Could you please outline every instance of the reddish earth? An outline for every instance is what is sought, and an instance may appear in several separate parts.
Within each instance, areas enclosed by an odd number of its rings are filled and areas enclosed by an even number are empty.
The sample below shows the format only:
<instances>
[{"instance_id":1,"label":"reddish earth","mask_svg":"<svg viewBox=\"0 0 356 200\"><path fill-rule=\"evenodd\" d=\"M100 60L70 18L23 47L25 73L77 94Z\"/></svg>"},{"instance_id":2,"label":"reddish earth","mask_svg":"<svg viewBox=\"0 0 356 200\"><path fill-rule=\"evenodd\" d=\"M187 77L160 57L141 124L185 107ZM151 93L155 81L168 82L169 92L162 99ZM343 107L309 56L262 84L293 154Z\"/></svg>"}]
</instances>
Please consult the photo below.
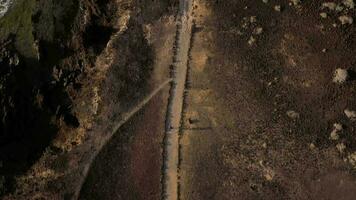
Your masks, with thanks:
<instances>
[{"instance_id":1,"label":"reddish earth","mask_svg":"<svg viewBox=\"0 0 356 200\"><path fill-rule=\"evenodd\" d=\"M160 181L162 161L162 140L164 132L164 118L160 112L156 112L158 108L166 104L162 100L162 95L158 95L141 111L134 116L129 123L123 126L115 135L109 143L103 149L94 162L86 182L82 190L80 199L159 199L161 191Z\"/></svg>"},{"instance_id":2,"label":"reddish earth","mask_svg":"<svg viewBox=\"0 0 356 200\"><path fill-rule=\"evenodd\" d=\"M164 136L164 120L162 120L162 113L157 112L162 106L164 107L165 103L159 96L157 99L153 100L152 105L148 106L145 110L146 114L142 121L149 122L144 124L138 124L136 133L138 133L133 142L132 146L132 150L129 154L131 158L130 173L134 175L134 179L131 179L136 186L141 195L140 195L142 199L160 199L161 188L160 183L161 183L160 178L162 174L161 172L162 164L162 139Z\"/></svg>"}]
</instances>

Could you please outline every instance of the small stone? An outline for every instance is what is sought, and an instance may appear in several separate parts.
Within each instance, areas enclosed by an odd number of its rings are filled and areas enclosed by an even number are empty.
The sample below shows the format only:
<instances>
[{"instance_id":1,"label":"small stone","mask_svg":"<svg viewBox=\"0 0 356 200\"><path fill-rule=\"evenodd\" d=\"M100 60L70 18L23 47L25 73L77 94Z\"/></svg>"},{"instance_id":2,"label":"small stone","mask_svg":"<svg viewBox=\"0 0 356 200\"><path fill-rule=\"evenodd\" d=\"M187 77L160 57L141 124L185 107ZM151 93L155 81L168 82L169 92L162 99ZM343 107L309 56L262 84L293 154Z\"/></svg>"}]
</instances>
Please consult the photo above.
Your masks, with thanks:
<instances>
[{"instance_id":1,"label":"small stone","mask_svg":"<svg viewBox=\"0 0 356 200\"><path fill-rule=\"evenodd\" d=\"M343 3L347 8L354 9L355 5L353 0L344 0Z\"/></svg>"},{"instance_id":2,"label":"small stone","mask_svg":"<svg viewBox=\"0 0 356 200\"><path fill-rule=\"evenodd\" d=\"M10 57L8 63L10 64L8 65L13 65L14 63L13 59L14 58Z\"/></svg>"},{"instance_id":3,"label":"small stone","mask_svg":"<svg viewBox=\"0 0 356 200\"><path fill-rule=\"evenodd\" d=\"M333 2L326 2L322 4L322 8L328 8L330 10L335 10L336 8L336 4Z\"/></svg>"},{"instance_id":4,"label":"small stone","mask_svg":"<svg viewBox=\"0 0 356 200\"><path fill-rule=\"evenodd\" d=\"M336 25L338 24L334 23L331 25L335 28L338 26Z\"/></svg>"},{"instance_id":5,"label":"small stone","mask_svg":"<svg viewBox=\"0 0 356 200\"><path fill-rule=\"evenodd\" d=\"M242 27L243 29L247 29L248 25L247 21L246 23L245 21L242 25Z\"/></svg>"},{"instance_id":6,"label":"small stone","mask_svg":"<svg viewBox=\"0 0 356 200\"><path fill-rule=\"evenodd\" d=\"M339 138L339 132L343 130L342 125L338 123L336 123L332 126L334 126L334 128L330 135L330 139L333 140L338 140Z\"/></svg>"},{"instance_id":7,"label":"small stone","mask_svg":"<svg viewBox=\"0 0 356 200\"><path fill-rule=\"evenodd\" d=\"M333 81L334 83L338 83L340 84L346 82L346 81L348 78L348 74L347 70L339 68L335 70L334 75Z\"/></svg>"},{"instance_id":8,"label":"small stone","mask_svg":"<svg viewBox=\"0 0 356 200\"><path fill-rule=\"evenodd\" d=\"M267 147L267 143L265 141L262 145L262 146L265 150Z\"/></svg>"},{"instance_id":9,"label":"small stone","mask_svg":"<svg viewBox=\"0 0 356 200\"><path fill-rule=\"evenodd\" d=\"M322 49L322 52L325 53L327 52L327 49L323 48L325 49Z\"/></svg>"},{"instance_id":10,"label":"small stone","mask_svg":"<svg viewBox=\"0 0 356 200\"><path fill-rule=\"evenodd\" d=\"M345 109L344 112L347 117L352 121L355 121L356 119L356 112L348 109Z\"/></svg>"},{"instance_id":11,"label":"small stone","mask_svg":"<svg viewBox=\"0 0 356 200\"><path fill-rule=\"evenodd\" d=\"M327 13L323 12L319 14L321 15L320 16L323 18L327 18Z\"/></svg>"},{"instance_id":12,"label":"small stone","mask_svg":"<svg viewBox=\"0 0 356 200\"><path fill-rule=\"evenodd\" d=\"M344 143L340 143L336 145L337 150L341 153L343 153L346 148L345 144Z\"/></svg>"},{"instance_id":13,"label":"small stone","mask_svg":"<svg viewBox=\"0 0 356 200\"><path fill-rule=\"evenodd\" d=\"M312 142L309 146L310 149L313 150L316 148L315 144L313 143Z\"/></svg>"},{"instance_id":14,"label":"small stone","mask_svg":"<svg viewBox=\"0 0 356 200\"><path fill-rule=\"evenodd\" d=\"M338 132L335 130L333 130L330 135L330 139L333 140L338 140L339 138Z\"/></svg>"},{"instance_id":15,"label":"small stone","mask_svg":"<svg viewBox=\"0 0 356 200\"><path fill-rule=\"evenodd\" d=\"M9 58L9 65L11 65L18 66L20 61L18 56L17 55L16 53L15 55Z\"/></svg>"},{"instance_id":16,"label":"small stone","mask_svg":"<svg viewBox=\"0 0 356 200\"><path fill-rule=\"evenodd\" d=\"M266 170L265 168L265 172L264 176L267 181L272 181L275 175L275 172L271 169L267 168Z\"/></svg>"},{"instance_id":17,"label":"small stone","mask_svg":"<svg viewBox=\"0 0 356 200\"><path fill-rule=\"evenodd\" d=\"M268 2L268 0L262 0L263 3L267 4Z\"/></svg>"},{"instance_id":18,"label":"small stone","mask_svg":"<svg viewBox=\"0 0 356 200\"><path fill-rule=\"evenodd\" d=\"M348 156L348 160L351 165L355 168L356 168L356 152L353 153Z\"/></svg>"},{"instance_id":19,"label":"small stone","mask_svg":"<svg viewBox=\"0 0 356 200\"><path fill-rule=\"evenodd\" d=\"M264 165L264 161L262 159L261 161L260 159L259 164L261 167L266 167Z\"/></svg>"},{"instance_id":20,"label":"small stone","mask_svg":"<svg viewBox=\"0 0 356 200\"><path fill-rule=\"evenodd\" d=\"M333 125L335 130L340 131L344 130L343 129L343 128L342 124L338 123L336 123Z\"/></svg>"},{"instance_id":21,"label":"small stone","mask_svg":"<svg viewBox=\"0 0 356 200\"><path fill-rule=\"evenodd\" d=\"M254 23L258 21L257 20L256 16L251 16L250 19L250 23Z\"/></svg>"},{"instance_id":22,"label":"small stone","mask_svg":"<svg viewBox=\"0 0 356 200\"><path fill-rule=\"evenodd\" d=\"M262 33L263 32L263 28L262 27L258 27L254 29L253 34L258 35Z\"/></svg>"},{"instance_id":23,"label":"small stone","mask_svg":"<svg viewBox=\"0 0 356 200\"><path fill-rule=\"evenodd\" d=\"M292 110L289 111L286 112L286 113L289 118L294 119L299 118L300 115L298 115L300 114Z\"/></svg>"},{"instance_id":24,"label":"small stone","mask_svg":"<svg viewBox=\"0 0 356 200\"><path fill-rule=\"evenodd\" d=\"M340 12L343 11L344 7L340 5L337 5L335 9L336 12Z\"/></svg>"},{"instance_id":25,"label":"small stone","mask_svg":"<svg viewBox=\"0 0 356 200\"><path fill-rule=\"evenodd\" d=\"M282 11L281 10L281 6L280 5L276 5L275 7L274 5L274 10L278 12Z\"/></svg>"},{"instance_id":26,"label":"small stone","mask_svg":"<svg viewBox=\"0 0 356 200\"><path fill-rule=\"evenodd\" d=\"M353 18L349 16L343 15L338 18L342 25L348 24L352 24L353 22Z\"/></svg>"},{"instance_id":27,"label":"small stone","mask_svg":"<svg viewBox=\"0 0 356 200\"><path fill-rule=\"evenodd\" d=\"M350 161L353 161L352 164L356 164L356 152L353 153L348 156L348 157Z\"/></svg>"},{"instance_id":28,"label":"small stone","mask_svg":"<svg viewBox=\"0 0 356 200\"><path fill-rule=\"evenodd\" d=\"M296 6L300 4L301 2L301 0L290 0L294 6Z\"/></svg>"},{"instance_id":29,"label":"small stone","mask_svg":"<svg viewBox=\"0 0 356 200\"><path fill-rule=\"evenodd\" d=\"M17 66L18 66L20 62L19 57L15 54L13 61L14 61L14 65Z\"/></svg>"},{"instance_id":30,"label":"small stone","mask_svg":"<svg viewBox=\"0 0 356 200\"><path fill-rule=\"evenodd\" d=\"M248 43L251 47L256 41L256 40L252 35L248 41Z\"/></svg>"}]
</instances>

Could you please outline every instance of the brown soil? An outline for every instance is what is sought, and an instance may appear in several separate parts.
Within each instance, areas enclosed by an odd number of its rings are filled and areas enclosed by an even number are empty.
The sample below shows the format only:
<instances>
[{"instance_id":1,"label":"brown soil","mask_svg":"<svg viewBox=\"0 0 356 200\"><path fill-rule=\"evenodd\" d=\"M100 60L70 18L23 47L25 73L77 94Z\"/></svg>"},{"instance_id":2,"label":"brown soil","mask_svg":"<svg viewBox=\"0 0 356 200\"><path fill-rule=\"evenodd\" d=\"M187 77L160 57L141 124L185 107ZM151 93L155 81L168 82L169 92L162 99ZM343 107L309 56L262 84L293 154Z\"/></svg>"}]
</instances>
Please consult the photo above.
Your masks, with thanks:
<instances>
[{"instance_id":1,"label":"brown soil","mask_svg":"<svg viewBox=\"0 0 356 200\"><path fill-rule=\"evenodd\" d=\"M161 95L159 95L141 111L132 118L132 120L121 128L104 148L93 163L92 168L84 185L81 192L80 199L159 199L161 192L160 180L162 160L161 161L162 153L161 145L164 131L164 114L155 111L160 107L165 106Z\"/></svg>"},{"instance_id":2,"label":"brown soil","mask_svg":"<svg viewBox=\"0 0 356 200\"><path fill-rule=\"evenodd\" d=\"M161 198L161 181L163 160L163 141L165 129L165 121L169 87L167 86L160 94L155 97L138 113L121 128L99 154L94 162L81 192L80 199L151 199L153 200ZM172 60L172 47L174 42L175 32L174 16L165 16L151 24L147 25L145 33L149 42L154 49L155 57L153 68L152 77L148 82L148 91L153 90L163 82L169 78L169 66Z\"/></svg>"},{"instance_id":3,"label":"brown soil","mask_svg":"<svg viewBox=\"0 0 356 200\"><path fill-rule=\"evenodd\" d=\"M344 85L338 85L332 82L333 72L339 67L348 69L351 73L356 70L354 53L356 49L354 41L355 27L351 25L341 25L337 18L341 14L330 13L327 19L319 17L321 1L306 1L297 6L291 6L285 1L270 1L266 4L261 1L218 1L212 2L198 0L196 8L197 30L195 34L191 58L190 89L188 96L185 120L189 129L182 134L182 199L331 199L352 199L356 188L353 164L347 157L355 151L355 124L344 115L344 109L348 108L355 109L355 83L352 76ZM329 139L334 123L342 123L344 129L337 142ZM202 53L209 56L202 71L200 63ZM342 154L337 151L336 144L344 143L346 147ZM288 110L298 112L299 117L293 119L287 115ZM262 34L253 34L257 27L263 27ZM355 10L343 11L351 16L355 16ZM275 5L281 5L281 12L273 10ZM255 39L255 43L247 44L252 35ZM205 101L195 103L197 96ZM210 130L203 130L207 123ZM332 23L337 23L337 28L333 27ZM196 123L191 123L194 118Z\"/></svg>"},{"instance_id":4,"label":"brown soil","mask_svg":"<svg viewBox=\"0 0 356 200\"><path fill-rule=\"evenodd\" d=\"M179 188L179 199L240 199L244 200L269 199L335 199L352 200L356 195L356 122L345 115L344 109L356 110L356 29L354 24L342 24L338 17L346 15L356 20L356 9L343 7L342 12L321 7L323 0L304 1L270 0L266 4L261 0L194 0L193 15L194 23L183 117L180 137ZM169 90L165 89L123 126L100 152L90 169L88 177L84 177L83 170L108 135L124 113L131 109L151 91L168 78L175 46L176 29L175 16L179 0L159 1L129 0L120 1L98 0L71 0L60 2L47 0L29 1L34 10L27 9L25 1L20 4L8 21L1 19L0 42L0 174L0 196L7 199L72 199L83 177L85 181L79 199L162 199L162 187L164 136ZM333 74L337 68L347 69L349 76L345 83L333 83ZM336 123L343 127L331 138Z\"/></svg>"}]
</instances>

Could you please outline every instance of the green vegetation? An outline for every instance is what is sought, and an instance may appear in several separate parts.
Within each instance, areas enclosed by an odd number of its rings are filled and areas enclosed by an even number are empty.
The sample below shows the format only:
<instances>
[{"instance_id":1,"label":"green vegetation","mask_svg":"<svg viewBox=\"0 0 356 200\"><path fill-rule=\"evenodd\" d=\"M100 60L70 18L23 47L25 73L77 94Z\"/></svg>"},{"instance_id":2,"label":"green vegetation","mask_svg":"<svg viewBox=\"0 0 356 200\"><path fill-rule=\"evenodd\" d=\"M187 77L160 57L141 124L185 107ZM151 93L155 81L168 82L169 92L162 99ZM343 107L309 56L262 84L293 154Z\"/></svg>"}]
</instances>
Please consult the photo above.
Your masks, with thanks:
<instances>
[{"instance_id":1,"label":"green vegetation","mask_svg":"<svg viewBox=\"0 0 356 200\"><path fill-rule=\"evenodd\" d=\"M3 18L0 19L0 41L6 40L10 35L15 35L15 47L23 56L27 57L36 58L36 50L34 46L34 38L32 32L33 32L32 21L32 15L35 5L35 0L18 0Z\"/></svg>"}]
</instances>

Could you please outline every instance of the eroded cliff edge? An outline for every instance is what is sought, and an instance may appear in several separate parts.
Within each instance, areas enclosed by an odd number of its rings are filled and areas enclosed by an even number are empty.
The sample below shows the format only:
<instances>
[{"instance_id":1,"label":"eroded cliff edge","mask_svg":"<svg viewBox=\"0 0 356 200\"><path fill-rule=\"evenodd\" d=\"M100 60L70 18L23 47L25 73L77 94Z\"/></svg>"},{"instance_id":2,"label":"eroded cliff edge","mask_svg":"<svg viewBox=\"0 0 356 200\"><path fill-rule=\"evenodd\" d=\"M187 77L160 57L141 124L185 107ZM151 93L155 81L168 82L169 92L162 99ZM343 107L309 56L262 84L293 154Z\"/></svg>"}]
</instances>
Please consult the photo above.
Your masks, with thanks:
<instances>
[{"instance_id":1,"label":"eroded cliff edge","mask_svg":"<svg viewBox=\"0 0 356 200\"><path fill-rule=\"evenodd\" d=\"M147 83L152 71L152 63L155 57L154 49L148 40L149 30L147 25L164 16L175 14L176 1L165 1L149 2L137 0L119 0L115 1L101 0L67 0L63 1L33 0L28 1L17 0L6 15L0 19L0 52L1 57L0 64L0 117L0 193L5 199L37 197L50 198L70 198L73 194L73 189L81 175L82 167L88 160L87 155L96 150L95 146L106 133L110 131L117 119L147 93Z\"/></svg>"}]
</instances>

